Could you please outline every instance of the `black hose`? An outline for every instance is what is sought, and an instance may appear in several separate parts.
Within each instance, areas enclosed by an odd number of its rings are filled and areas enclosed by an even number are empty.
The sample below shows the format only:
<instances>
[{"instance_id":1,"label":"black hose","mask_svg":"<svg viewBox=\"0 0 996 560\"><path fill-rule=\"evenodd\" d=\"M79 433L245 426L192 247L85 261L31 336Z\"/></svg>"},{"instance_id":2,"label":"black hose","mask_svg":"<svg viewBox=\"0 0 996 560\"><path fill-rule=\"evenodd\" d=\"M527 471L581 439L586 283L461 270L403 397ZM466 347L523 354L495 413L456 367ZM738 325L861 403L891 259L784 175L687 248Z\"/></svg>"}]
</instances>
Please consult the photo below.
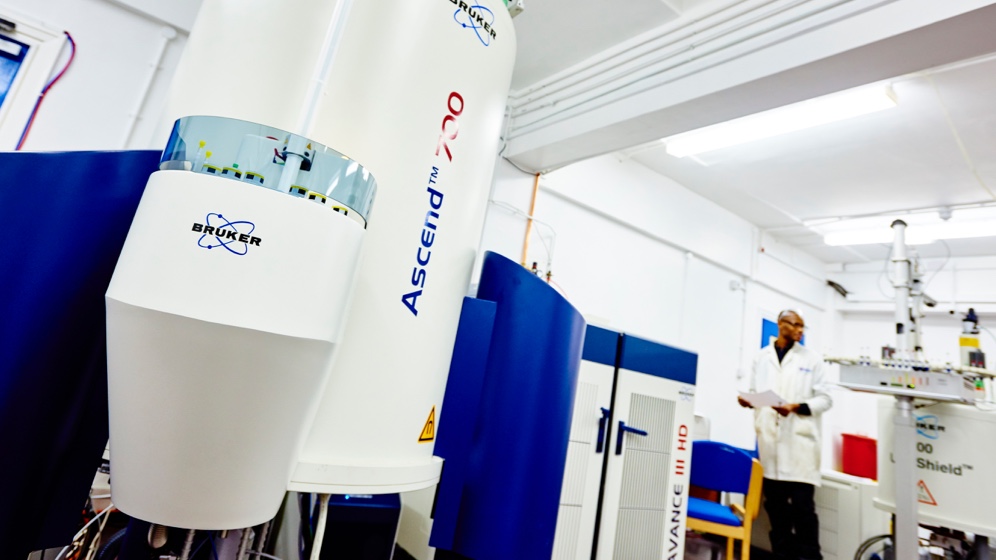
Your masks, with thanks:
<instances>
[{"instance_id":1,"label":"black hose","mask_svg":"<svg viewBox=\"0 0 996 560\"><path fill-rule=\"evenodd\" d=\"M127 532L127 527L116 532L98 551L96 556L96 560L115 560L120 550Z\"/></svg>"},{"instance_id":2,"label":"black hose","mask_svg":"<svg viewBox=\"0 0 996 560\"><path fill-rule=\"evenodd\" d=\"M300 528L303 541L300 553L301 558L310 558L314 535L311 520L312 515L311 498L310 494L300 494Z\"/></svg>"},{"instance_id":3,"label":"black hose","mask_svg":"<svg viewBox=\"0 0 996 560\"><path fill-rule=\"evenodd\" d=\"M854 560L860 560L864 554L871 546L880 541L888 539L892 537L891 533L874 536L864 541L858 548L854 556Z\"/></svg>"}]
</instances>

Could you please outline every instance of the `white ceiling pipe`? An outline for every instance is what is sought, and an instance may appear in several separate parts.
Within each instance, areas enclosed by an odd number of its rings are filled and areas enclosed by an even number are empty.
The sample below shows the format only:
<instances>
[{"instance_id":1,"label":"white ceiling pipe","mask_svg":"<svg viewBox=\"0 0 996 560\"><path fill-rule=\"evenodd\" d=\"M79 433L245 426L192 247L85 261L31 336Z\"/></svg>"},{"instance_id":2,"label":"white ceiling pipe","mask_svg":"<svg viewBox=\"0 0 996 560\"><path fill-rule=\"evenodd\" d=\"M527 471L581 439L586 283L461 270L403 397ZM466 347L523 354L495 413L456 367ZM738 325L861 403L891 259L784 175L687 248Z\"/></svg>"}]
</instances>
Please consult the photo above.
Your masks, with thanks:
<instances>
[{"instance_id":1,"label":"white ceiling pipe","mask_svg":"<svg viewBox=\"0 0 996 560\"><path fill-rule=\"evenodd\" d=\"M743 42L737 34L746 30L750 38L768 33L781 27L777 24L769 26L761 31L750 32L751 27L778 17L802 5L826 1L845 4L854 0L771 0L702 29L684 29L678 37L664 37L660 44L637 53L623 51L623 60L615 60L583 70L563 79L561 83L555 83L520 103L512 102L513 116L519 116L557 104L560 99L577 95L619 81L629 84L640 80L652 70L653 66L687 53L696 55L684 59L672 67L680 66ZM770 6L774 9L759 14L755 13ZM545 102L540 102L556 93L561 94ZM807 12L802 18L812 17L813 12ZM720 42L720 47L705 48Z\"/></svg>"},{"instance_id":2,"label":"white ceiling pipe","mask_svg":"<svg viewBox=\"0 0 996 560\"><path fill-rule=\"evenodd\" d=\"M162 62L169 44L177 35L176 30L168 26L162 26L155 53L149 63L149 69L139 89L140 93L134 108L128 115L128 121L122 143L122 148L128 148L136 126L151 90L154 81L161 68Z\"/></svg>"},{"instance_id":3,"label":"white ceiling pipe","mask_svg":"<svg viewBox=\"0 0 996 560\"><path fill-rule=\"evenodd\" d=\"M778 0L738 0L715 10L704 16L688 22L681 18L603 51L578 64L550 76L533 85L514 92L510 97L511 105L517 106L537 100L594 76L600 76L605 72L679 41L714 28L740 16L768 5ZM718 21L705 21L721 14L727 17ZM739 11L732 10L740 7Z\"/></svg>"},{"instance_id":4,"label":"white ceiling pipe","mask_svg":"<svg viewBox=\"0 0 996 560\"><path fill-rule=\"evenodd\" d=\"M906 223L901 220L896 220L892 225L894 232L893 254L891 260L894 267L895 309L896 339L896 348L899 356L903 358L908 347L909 321L909 302L911 286L911 277L910 262L905 237Z\"/></svg>"},{"instance_id":5,"label":"white ceiling pipe","mask_svg":"<svg viewBox=\"0 0 996 560\"><path fill-rule=\"evenodd\" d=\"M732 61L749 53L740 50L729 52L732 48L761 37L769 38L768 46L777 40L772 35L780 32L783 38L813 29L799 25L822 13L837 7L862 0L835 0L821 3L821 7L803 14L791 14L790 20L777 23L762 29L742 29L739 34L722 35L727 40L707 49L704 45L695 44L684 46L663 56L660 60L640 61L639 70L620 79L606 78L595 85L584 83L565 91L555 99L546 102L537 107L525 107L513 112L514 126L510 139L514 139L555 123L676 81L708 68ZM877 7L897 0L879 0L873 7ZM522 119L526 114L532 115L532 119ZM717 55L715 60L706 60L713 55ZM798 4L811 4L814 0ZM694 66L698 61L702 65Z\"/></svg>"}]
</instances>

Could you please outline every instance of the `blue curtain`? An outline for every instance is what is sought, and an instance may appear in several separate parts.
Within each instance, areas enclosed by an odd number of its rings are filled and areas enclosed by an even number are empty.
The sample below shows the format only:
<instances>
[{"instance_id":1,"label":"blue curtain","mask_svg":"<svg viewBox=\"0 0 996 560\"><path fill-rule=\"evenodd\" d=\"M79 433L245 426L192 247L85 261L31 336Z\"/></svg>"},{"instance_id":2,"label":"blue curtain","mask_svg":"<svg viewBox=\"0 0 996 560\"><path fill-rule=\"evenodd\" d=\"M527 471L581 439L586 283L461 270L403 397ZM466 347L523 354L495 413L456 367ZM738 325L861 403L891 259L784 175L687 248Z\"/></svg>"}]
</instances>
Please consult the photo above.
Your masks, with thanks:
<instances>
[{"instance_id":1,"label":"blue curtain","mask_svg":"<svg viewBox=\"0 0 996 560\"><path fill-rule=\"evenodd\" d=\"M446 390L435 451L446 460L436 500L430 545L478 560L546 560L551 556L586 324L579 312L552 288L517 263L493 252L485 255L476 304L465 306Z\"/></svg>"},{"instance_id":2,"label":"blue curtain","mask_svg":"<svg viewBox=\"0 0 996 560\"><path fill-rule=\"evenodd\" d=\"M81 511L108 437L104 294L149 174L156 170L160 153L153 151L118 152L0 153L0 386L0 444L3 450L7 507L0 509L0 537L5 557L23 559L32 550L66 545L77 529Z\"/></svg>"}]
</instances>

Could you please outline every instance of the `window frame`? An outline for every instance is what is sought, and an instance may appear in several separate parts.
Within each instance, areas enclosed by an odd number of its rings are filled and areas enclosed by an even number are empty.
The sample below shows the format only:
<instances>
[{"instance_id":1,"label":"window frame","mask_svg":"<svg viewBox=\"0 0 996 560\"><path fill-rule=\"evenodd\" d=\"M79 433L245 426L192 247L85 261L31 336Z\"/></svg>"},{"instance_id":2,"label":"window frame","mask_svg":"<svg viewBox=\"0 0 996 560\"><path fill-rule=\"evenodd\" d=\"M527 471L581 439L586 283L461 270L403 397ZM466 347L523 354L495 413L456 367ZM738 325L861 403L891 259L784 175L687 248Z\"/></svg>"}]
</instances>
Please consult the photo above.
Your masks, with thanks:
<instances>
[{"instance_id":1,"label":"window frame","mask_svg":"<svg viewBox=\"0 0 996 560\"><path fill-rule=\"evenodd\" d=\"M54 67L60 56L66 41L65 35L60 31L7 8L1 8L0 17L15 23L17 28L12 32L6 31L0 32L5 36L28 45L28 51L14 79L9 88L4 102L0 108L0 150L14 150L33 109L38 96L50 78Z\"/></svg>"}]
</instances>

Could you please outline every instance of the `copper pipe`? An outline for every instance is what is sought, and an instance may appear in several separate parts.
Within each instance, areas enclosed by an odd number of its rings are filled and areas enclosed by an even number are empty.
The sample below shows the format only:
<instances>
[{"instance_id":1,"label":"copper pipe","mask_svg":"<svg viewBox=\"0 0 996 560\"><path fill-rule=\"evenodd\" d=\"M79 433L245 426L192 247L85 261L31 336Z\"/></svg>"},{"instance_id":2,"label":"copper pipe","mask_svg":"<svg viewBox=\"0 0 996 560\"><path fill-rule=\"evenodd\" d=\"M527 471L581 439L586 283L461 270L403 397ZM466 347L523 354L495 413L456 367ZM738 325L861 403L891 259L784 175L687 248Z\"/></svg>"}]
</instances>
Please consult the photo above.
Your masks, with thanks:
<instances>
[{"instance_id":1,"label":"copper pipe","mask_svg":"<svg viewBox=\"0 0 996 560\"><path fill-rule=\"evenodd\" d=\"M522 266L527 266L527 256L533 223L533 216L535 212L535 208L539 187L540 173L536 173L534 179L533 189L529 212L529 216L527 220L524 240L521 261Z\"/></svg>"}]
</instances>

